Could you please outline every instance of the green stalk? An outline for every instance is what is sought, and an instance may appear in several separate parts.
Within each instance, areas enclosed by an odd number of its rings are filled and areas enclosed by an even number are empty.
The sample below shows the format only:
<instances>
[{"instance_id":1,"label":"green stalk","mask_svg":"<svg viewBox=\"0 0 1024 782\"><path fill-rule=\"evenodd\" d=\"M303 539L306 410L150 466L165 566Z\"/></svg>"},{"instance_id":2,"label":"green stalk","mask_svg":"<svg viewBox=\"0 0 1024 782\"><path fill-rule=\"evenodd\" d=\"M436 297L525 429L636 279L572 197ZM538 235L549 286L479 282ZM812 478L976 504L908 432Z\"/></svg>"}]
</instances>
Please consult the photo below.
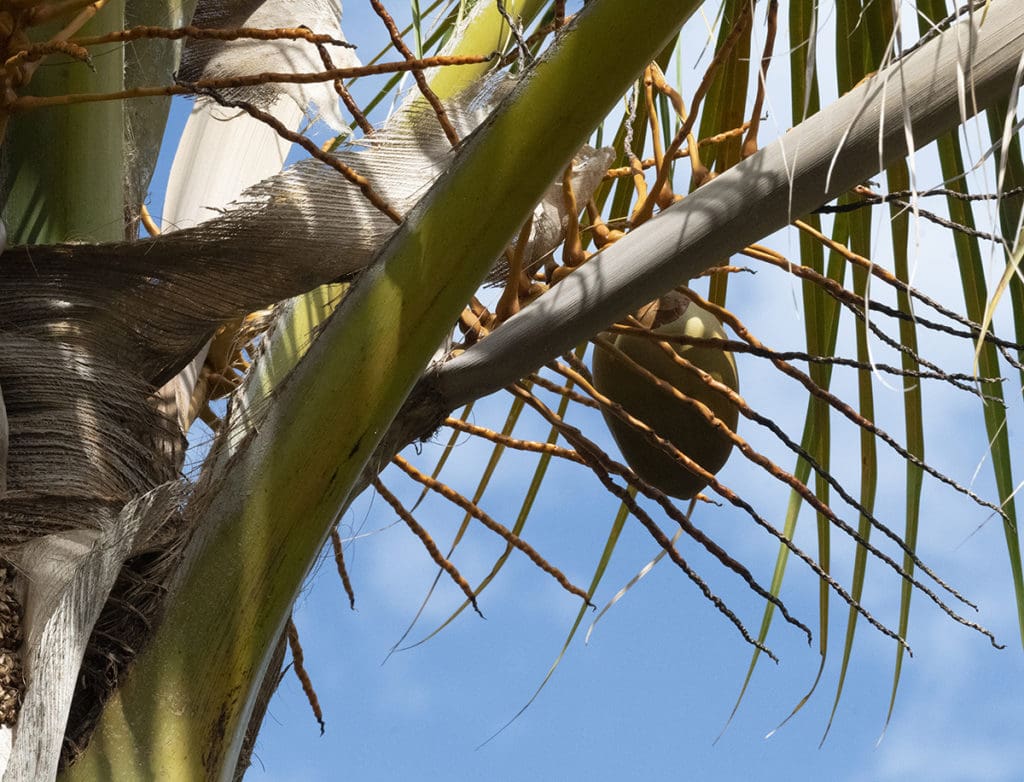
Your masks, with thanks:
<instances>
[{"instance_id":1,"label":"green stalk","mask_svg":"<svg viewBox=\"0 0 1024 782\"><path fill-rule=\"evenodd\" d=\"M12 117L4 143L5 170L2 175L7 196L1 212L11 244L35 244L68 241L108 241L124 239L124 197L126 145L124 133L126 110L124 102L105 102L41 109ZM94 71L86 64L58 54L42 61L23 94L58 95L80 92L110 92L125 89L123 45L115 43L92 49ZM123 28L125 0L109 1L81 31L83 35L100 34ZM44 40L61 29L65 20L32 34L35 39Z\"/></svg>"},{"instance_id":2,"label":"green stalk","mask_svg":"<svg viewBox=\"0 0 1024 782\"><path fill-rule=\"evenodd\" d=\"M64 778L76 780L110 779L215 780L230 778L257 687L293 601L336 515L416 379L464 305L543 193L641 70L700 5L699 0L592 0L559 42L483 127L463 144L454 163L407 218L288 379L275 393L274 405L245 448L237 450L229 471L203 493L203 518L187 556L189 567L169 597L167 612L152 640L105 709L88 750ZM620 31L631 30L627 47Z\"/></svg>"},{"instance_id":3,"label":"green stalk","mask_svg":"<svg viewBox=\"0 0 1024 782\"><path fill-rule=\"evenodd\" d=\"M509 28L500 15L496 2L487 2L462 33L452 52L453 55L480 54L503 50L510 36ZM486 72L491 66L488 62L476 65L440 69L430 77L431 88L442 100L453 97ZM521 18L527 25L546 4L548 0L506 0L504 6L511 19Z\"/></svg>"}]
</instances>

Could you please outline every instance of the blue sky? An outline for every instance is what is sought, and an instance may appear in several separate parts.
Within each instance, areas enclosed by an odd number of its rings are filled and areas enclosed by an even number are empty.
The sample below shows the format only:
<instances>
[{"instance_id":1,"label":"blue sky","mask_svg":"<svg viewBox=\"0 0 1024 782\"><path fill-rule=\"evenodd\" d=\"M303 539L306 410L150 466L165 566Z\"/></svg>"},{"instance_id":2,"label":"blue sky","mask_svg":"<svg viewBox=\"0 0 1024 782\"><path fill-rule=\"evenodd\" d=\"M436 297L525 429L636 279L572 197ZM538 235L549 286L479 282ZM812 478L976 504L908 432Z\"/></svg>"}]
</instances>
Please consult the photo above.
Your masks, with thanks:
<instances>
[{"instance_id":1,"label":"blue sky","mask_svg":"<svg viewBox=\"0 0 1024 782\"><path fill-rule=\"evenodd\" d=\"M647 779L1010 780L1024 777L1024 746L1016 736L1024 708L1016 686L1024 670L1001 525L963 497L931 480L925 482L921 556L983 608L979 618L1008 648L997 652L979 635L952 623L919 594L914 600L909 638L916 657L906 660L894 717L881 743L895 654L894 643L860 622L842 700L829 739L818 749L834 696L848 611L834 596L830 601L832 645L820 686L808 705L769 740L765 738L799 701L814 680L820 658L797 631L777 622L768 639L782 664L762 659L738 714L716 745L749 665L751 649L678 570L663 561L599 622L587 647L582 642L590 614L546 689L518 720L482 748L476 749L527 702L557 656L579 608L578 602L517 553L480 599L486 621L467 611L433 640L383 661L417 610L437 570L420 545L379 500L364 494L346 514L341 525L359 610L349 611L331 560L319 563L294 609L309 669L323 706L327 728L322 738L296 679L289 674L271 705L249 780L600 780ZM588 584L618 507L582 468L555 464L523 535L577 584ZM978 399L931 383L925 389L929 460L987 497L996 496L987 463L971 478L985 454L986 440ZM799 286L778 271L763 269L732 281L729 304L769 346L798 350L803 344ZM778 545L735 509L701 506L694 519L767 584ZM805 393L747 355L738 358L744 397L799 436ZM948 238L922 225L915 283L955 309L963 306ZM780 526L789 500L786 489L735 454L720 476ZM514 519L537 457L511 453L480 504L508 526ZM600 607L657 552L656 545L637 524L629 522L595 599ZM754 631L763 609L737 578L683 540L680 551ZM882 446L878 514L899 531L903 516L903 465ZM864 603L882 622L897 620L899 582L882 564L870 563ZM504 544L475 528L452 559L472 583L487 573ZM793 561L782 594L789 607L817 631L817 584L812 574ZM463 437L442 479L471 494L490 449ZM343 26L365 60L379 49L383 28L362 4L349 3ZM856 430L836 419L834 469L856 491L859 466ZM409 639L420 639L447 618L463 597L444 579ZM879 423L902 442L902 394L894 380L875 381ZM444 548L462 519L457 508L429 499L416 513ZM971 345L924 336L921 351L946 366L970 372ZM781 67L770 80L767 135L784 131L789 102ZM703 69L692 67L702 46L702 21L688 27L683 93L692 92ZM512 399L500 394L477 406L473 420L498 429ZM835 533L832 541L833 573L848 585L854 547ZM748 425L740 432L786 468L794 459ZM795 542L809 552L815 551L814 518L802 514ZM514 435L544 439L548 433L537 418L525 412ZM939 183L934 156L925 152L918 161L921 187ZM384 482L411 503L418 491L390 470ZM152 207L158 215L169 157L165 155L153 184ZM766 243L795 259L795 234L774 236ZM855 376L837 368L834 388L854 399ZM876 260L888 264L888 240L879 213ZM167 138L180 132L188 104L176 102ZM839 353L853 355L852 322L843 323ZM429 470L439 448L427 443L415 462ZM571 420L600 433L600 421L577 410ZM876 361L897 364L898 356L876 344ZM1020 405L1014 404L1010 436L1019 435ZM999 259L992 257L987 271L998 279Z\"/></svg>"}]
</instances>

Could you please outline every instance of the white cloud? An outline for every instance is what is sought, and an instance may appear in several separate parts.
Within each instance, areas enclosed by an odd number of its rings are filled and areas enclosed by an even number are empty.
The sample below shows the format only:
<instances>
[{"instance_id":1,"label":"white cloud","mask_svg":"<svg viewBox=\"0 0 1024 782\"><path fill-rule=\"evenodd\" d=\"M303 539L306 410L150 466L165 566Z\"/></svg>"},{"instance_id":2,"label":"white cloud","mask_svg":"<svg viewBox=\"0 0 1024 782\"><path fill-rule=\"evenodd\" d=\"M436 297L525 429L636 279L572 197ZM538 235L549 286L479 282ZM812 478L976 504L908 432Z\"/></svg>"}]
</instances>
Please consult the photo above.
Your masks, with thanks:
<instances>
[{"instance_id":1,"label":"white cloud","mask_svg":"<svg viewBox=\"0 0 1024 782\"><path fill-rule=\"evenodd\" d=\"M943 714L941 722L922 720L897 740L886 739L879 748L876 761L866 775L853 778L883 782L887 780L928 780L932 782L997 782L1019 780L1024 759L1024 748L1008 735L992 737L964 732L964 724L953 715ZM915 719L908 715L905 721L909 723Z\"/></svg>"}]
</instances>

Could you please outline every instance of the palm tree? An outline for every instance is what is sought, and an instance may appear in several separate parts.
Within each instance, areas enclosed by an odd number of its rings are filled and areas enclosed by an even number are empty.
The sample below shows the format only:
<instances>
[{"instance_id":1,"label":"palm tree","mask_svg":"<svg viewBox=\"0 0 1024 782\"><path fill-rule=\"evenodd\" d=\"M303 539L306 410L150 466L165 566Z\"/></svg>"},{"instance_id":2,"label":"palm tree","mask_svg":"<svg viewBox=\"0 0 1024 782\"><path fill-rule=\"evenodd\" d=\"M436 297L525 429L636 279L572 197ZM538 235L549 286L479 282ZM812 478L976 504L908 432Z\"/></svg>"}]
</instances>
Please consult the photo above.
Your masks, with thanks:
<instances>
[{"instance_id":1,"label":"palm tree","mask_svg":"<svg viewBox=\"0 0 1024 782\"><path fill-rule=\"evenodd\" d=\"M937 602L953 619L988 633L956 612L954 593L916 555L919 498L924 480L944 482L1003 518L1019 613L1024 601L1005 410L1001 407L1000 356L1018 367L1024 324L1015 250L1006 242L1007 276L989 300L961 175L968 169L954 130L971 115L986 111L1002 193L1023 183L1014 105L1024 33L1019 3L997 0L951 18L939 0L920 0L921 44L903 48L895 10L880 3L838 3L837 101L820 108L814 2L789 4L793 130L761 148L760 119L780 8L768 2L761 69L748 72L758 14L747 0L723 3L713 61L689 105L663 75L680 28L703 5L696 0L593 0L565 25L566 3L529 0L448 4L433 39L416 26L422 52L442 43L445 59L426 62L407 49L390 70L414 72L420 89L378 133L332 155L306 141L313 158L255 185L222 214L198 226L135 242L135 225L171 92L200 94L207 110L243 114L299 142L274 85L288 80L265 65L290 57L348 99L342 79L369 71L330 69L346 52L322 1L281 17L274 3L197 3L196 26L232 29L232 37L296 40L232 62L232 47L194 29L168 34L192 14L180 3L9 2L4 205L9 247L0 260L0 388L3 392L0 528L7 562L6 658L16 698L19 632L26 679L7 779L51 778L68 737L66 778L231 778L276 680L294 596L347 501L373 484L474 602L476 592L376 476L406 445L444 425L459 427L451 412L505 386L553 427L551 444L521 444L485 430L481 436L581 462L648 530L761 655L774 612L811 634L778 597L788 556L797 555L821 580L823 660L830 593L849 605L844 671L858 617L895 640L898 681L913 590ZM782 530L710 473L702 476L713 492L779 537L776 576L768 587L690 523L683 510L563 420L566 405L583 398L618 416L572 351L629 313L710 269L708 296L688 295L727 324L738 339L713 347L762 355L810 392L803 434L794 437L737 398L730 399L745 418L768 427L797 457L792 473L733 436L743 455L792 490L794 499ZM999 498L991 503L925 462L919 377L965 381L919 359L916 334L936 323L914 315L914 302L933 304L909 284L906 201L919 212L910 148L937 142L966 306L963 314L938 304L942 325L974 346ZM762 345L724 305L731 271L721 261L740 251L802 278L809 371ZM752 634L681 557L636 494L646 497L767 601L761 631ZM905 390L906 437L896 439L874 424L868 311L896 317ZM892 533L874 513L878 440L906 461L907 515L903 534ZM877 621L859 601L869 555L901 575L901 610L896 628ZM862 476L858 498L829 472L831 410L859 426ZM589 589L577 588L519 537L406 459L401 469L487 524L588 603L608 555ZM856 314L858 399L846 402L828 390L842 307ZM181 480L184 432L199 413L218 431L196 480ZM870 205L893 208L892 271L871 264ZM828 550L832 526L859 543L852 587L830 576ZM791 543L801 502L818 512L819 552L810 556ZM1016 341L999 339L989 327L992 306L1005 286L1011 291ZM792 223L799 232L799 264L755 243ZM530 390L551 361L564 406L553 412ZM473 297L489 273L506 282L493 313ZM1021 216L1016 200L999 201L1001 235L1015 237ZM881 311L867 294L871 278L894 289L898 305ZM676 195L672 170L685 151L692 193ZM640 76L635 99L617 124L608 117ZM653 433L645 441L683 463L690 457ZM839 198L829 236L813 211ZM177 82L171 82L178 36L190 39ZM878 196L861 184L884 170L890 195ZM859 516L850 526L828 500L835 493ZM311 89L296 96L330 109L337 101ZM899 554L886 555L871 536L891 534ZM233 398L226 413L207 404L227 390ZM649 138L654 159L649 177L639 156ZM27 589L24 627L12 595ZM143 23L165 31L121 32Z\"/></svg>"}]
</instances>

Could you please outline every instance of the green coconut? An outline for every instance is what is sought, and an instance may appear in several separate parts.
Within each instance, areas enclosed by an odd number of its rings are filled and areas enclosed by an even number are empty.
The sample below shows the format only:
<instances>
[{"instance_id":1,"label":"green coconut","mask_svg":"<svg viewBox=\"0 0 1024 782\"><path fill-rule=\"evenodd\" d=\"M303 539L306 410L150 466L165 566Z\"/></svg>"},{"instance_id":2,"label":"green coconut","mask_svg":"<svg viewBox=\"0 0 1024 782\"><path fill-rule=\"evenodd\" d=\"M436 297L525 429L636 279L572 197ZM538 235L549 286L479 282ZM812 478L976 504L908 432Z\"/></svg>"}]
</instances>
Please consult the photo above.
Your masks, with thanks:
<instances>
[{"instance_id":1,"label":"green coconut","mask_svg":"<svg viewBox=\"0 0 1024 782\"><path fill-rule=\"evenodd\" d=\"M593 361L594 386L601 392L651 428L711 474L717 473L726 463L733 445L730 439L710 423L698 410L657 385L612 352L596 346ZM603 410L604 418L626 462L643 479L668 495L681 499L690 499L706 486L706 482L648 440L646 436L609 411ZM708 386L695 373L676 363L655 340L643 336L609 335L615 346L634 361L684 395L705 405L734 432L738 421L738 408L724 396ZM727 339L721 322L711 313L699 307L677 292L672 292L638 312L637 318L656 333L669 337L682 336ZM739 388L736 364L731 353L717 348L674 344L677 354L736 392Z\"/></svg>"}]
</instances>

